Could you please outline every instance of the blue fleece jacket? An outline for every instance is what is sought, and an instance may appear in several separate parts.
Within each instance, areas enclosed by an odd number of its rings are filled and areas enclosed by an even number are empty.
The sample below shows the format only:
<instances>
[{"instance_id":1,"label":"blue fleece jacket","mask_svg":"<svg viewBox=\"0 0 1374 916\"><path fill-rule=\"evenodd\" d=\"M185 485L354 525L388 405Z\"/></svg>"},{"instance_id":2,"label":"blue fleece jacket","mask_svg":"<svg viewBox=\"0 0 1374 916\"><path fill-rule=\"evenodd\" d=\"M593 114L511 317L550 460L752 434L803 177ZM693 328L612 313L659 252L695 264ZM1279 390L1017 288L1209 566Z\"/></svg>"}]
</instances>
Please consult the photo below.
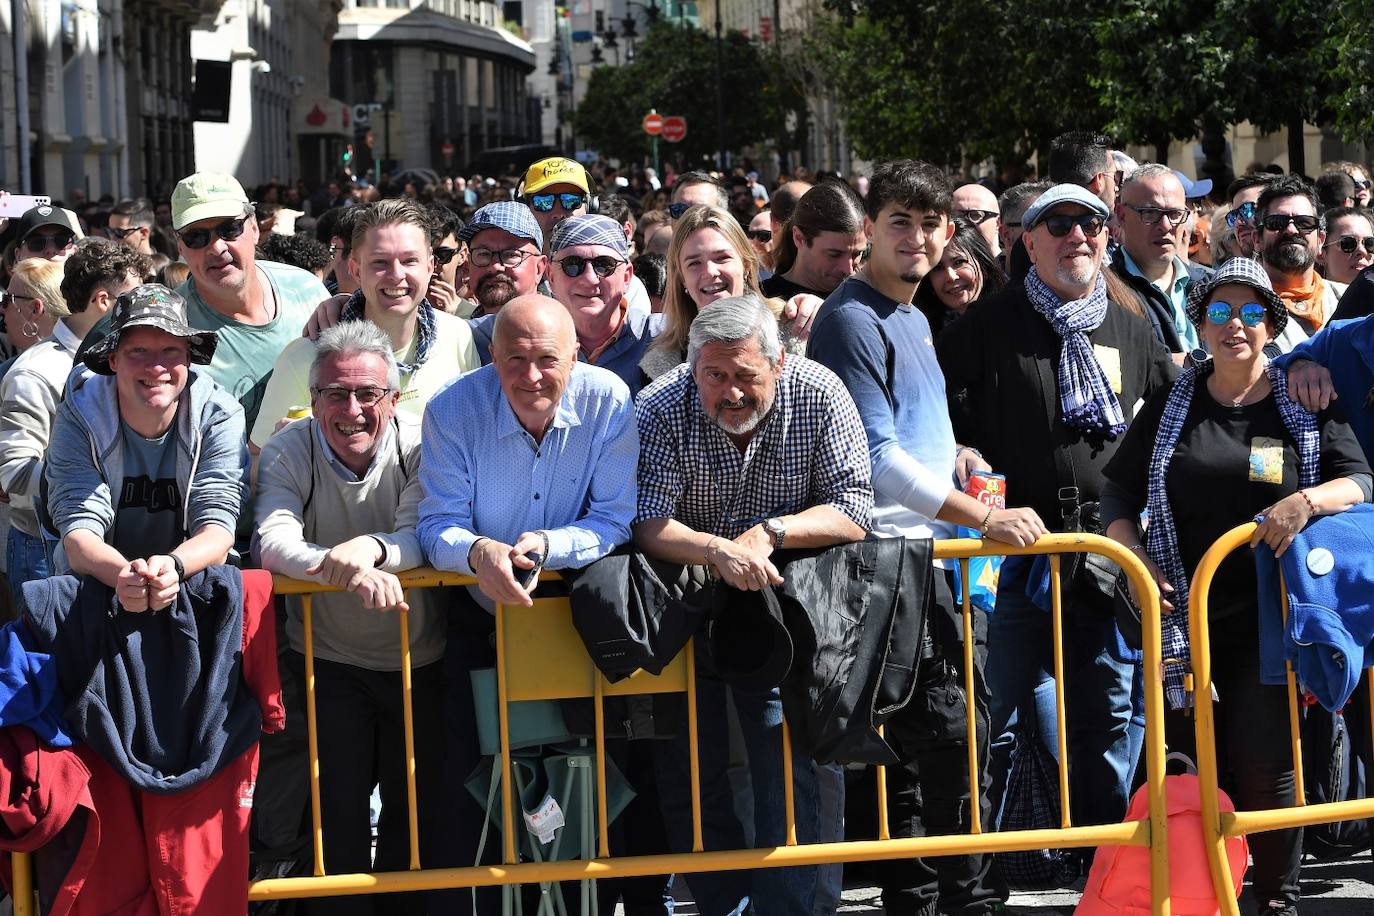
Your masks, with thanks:
<instances>
[{"instance_id":1,"label":"blue fleece jacket","mask_svg":"<svg viewBox=\"0 0 1374 916\"><path fill-rule=\"evenodd\" d=\"M0 727L21 725L30 728L38 739L52 747L63 748L72 746L71 737L67 734L62 714L64 700L59 687L58 671L52 656L39 650L35 640L21 621L12 621L0 628Z\"/></svg>"},{"instance_id":2,"label":"blue fleece jacket","mask_svg":"<svg viewBox=\"0 0 1374 916\"><path fill-rule=\"evenodd\" d=\"M1354 691L1363 668L1374 660L1374 505L1362 504L1338 515L1319 517L1297 535L1284 555L1276 561L1271 549L1262 544L1255 552L1259 586L1261 681L1269 685L1286 683L1285 661L1292 661L1299 684L1311 692L1326 710L1339 711ZM1286 626L1283 621L1279 581L1281 568L1290 610Z\"/></svg>"},{"instance_id":3,"label":"blue fleece jacket","mask_svg":"<svg viewBox=\"0 0 1374 916\"><path fill-rule=\"evenodd\" d=\"M1366 317L1333 322L1314 336L1275 360L1275 364L1285 369L1295 360L1306 359L1324 366L1331 372L1333 383L1351 427L1367 458L1374 463L1374 315Z\"/></svg>"}]
</instances>

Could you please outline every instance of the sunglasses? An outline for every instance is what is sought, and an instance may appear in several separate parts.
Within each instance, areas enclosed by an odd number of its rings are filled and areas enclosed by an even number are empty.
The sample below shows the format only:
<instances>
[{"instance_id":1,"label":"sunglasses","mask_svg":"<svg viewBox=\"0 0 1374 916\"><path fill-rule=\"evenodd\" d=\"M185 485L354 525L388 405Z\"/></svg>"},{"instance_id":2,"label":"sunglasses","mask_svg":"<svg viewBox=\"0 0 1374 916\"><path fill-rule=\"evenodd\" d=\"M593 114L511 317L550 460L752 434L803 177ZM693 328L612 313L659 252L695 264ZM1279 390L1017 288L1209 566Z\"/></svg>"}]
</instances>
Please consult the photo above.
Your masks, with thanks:
<instances>
[{"instance_id":1,"label":"sunglasses","mask_svg":"<svg viewBox=\"0 0 1374 916\"><path fill-rule=\"evenodd\" d=\"M693 205L683 202L678 203L671 203L668 207L668 212L672 220L678 220Z\"/></svg>"},{"instance_id":2,"label":"sunglasses","mask_svg":"<svg viewBox=\"0 0 1374 916\"><path fill-rule=\"evenodd\" d=\"M1290 224L1301 234L1309 234L1320 227L1320 220L1318 216L1308 215L1271 214L1266 216L1261 223L1265 231L1280 232L1285 231Z\"/></svg>"},{"instance_id":3,"label":"sunglasses","mask_svg":"<svg viewBox=\"0 0 1374 916\"><path fill-rule=\"evenodd\" d=\"M590 266L597 276L604 279L612 275L619 267L627 262L611 256L599 256L591 258L570 255L561 259L556 262L567 276L575 278L581 276L586 267Z\"/></svg>"},{"instance_id":4,"label":"sunglasses","mask_svg":"<svg viewBox=\"0 0 1374 916\"><path fill-rule=\"evenodd\" d=\"M1338 247L1341 252L1348 254L1354 254L1358 248L1362 247L1366 253L1374 254L1374 237L1366 237L1360 238L1350 235L1344 235L1338 241L1330 242L1324 247Z\"/></svg>"},{"instance_id":5,"label":"sunglasses","mask_svg":"<svg viewBox=\"0 0 1374 916\"><path fill-rule=\"evenodd\" d=\"M1058 238L1068 236L1075 226L1082 229L1084 236L1090 238L1095 237L1101 233L1105 225L1105 221L1101 216L1091 215L1073 216L1057 214L1043 218L1040 224L1046 228L1051 236Z\"/></svg>"},{"instance_id":6,"label":"sunglasses","mask_svg":"<svg viewBox=\"0 0 1374 916\"><path fill-rule=\"evenodd\" d=\"M1152 225L1159 223L1162 219L1167 218L1170 225L1176 227L1190 214L1187 209L1176 208L1140 207L1132 205L1125 205L1127 209L1136 213L1143 224Z\"/></svg>"},{"instance_id":7,"label":"sunglasses","mask_svg":"<svg viewBox=\"0 0 1374 916\"><path fill-rule=\"evenodd\" d=\"M502 265L509 268L519 267L526 259L535 255L535 253L524 249L505 249L497 251L484 247L469 250L469 263L475 267L484 268L499 260Z\"/></svg>"},{"instance_id":8,"label":"sunglasses","mask_svg":"<svg viewBox=\"0 0 1374 916\"><path fill-rule=\"evenodd\" d=\"M4 309L20 300L35 300L37 297L14 294L6 291L0 294L0 310Z\"/></svg>"},{"instance_id":9,"label":"sunglasses","mask_svg":"<svg viewBox=\"0 0 1374 916\"><path fill-rule=\"evenodd\" d=\"M584 206L587 200L585 195L574 193L551 193L547 194L530 194L531 207L536 211L543 213L552 212L557 202L565 212L572 212Z\"/></svg>"},{"instance_id":10,"label":"sunglasses","mask_svg":"<svg viewBox=\"0 0 1374 916\"><path fill-rule=\"evenodd\" d=\"M1371 188L1371 182L1352 178L1353 184L1357 191L1363 190L1367 190Z\"/></svg>"},{"instance_id":11,"label":"sunglasses","mask_svg":"<svg viewBox=\"0 0 1374 916\"><path fill-rule=\"evenodd\" d=\"M454 247L441 246L434 248L432 253L436 263L440 266L446 265L455 257L458 252L458 248Z\"/></svg>"},{"instance_id":12,"label":"sunglasses","mask_svg":"<svg viewBox=\"0 0 1374 916\"><path fill-rule=\"evenodd\" d=\"M1229 228L1235 228L1238 222L1243 222L1247 224L1253 224L1256 211L1256 203L1252 201L1241 204L1240 206L1228 212L1226 216L1226 221Z\"/></svg>"},{"instance_id":13,"label":"sunglasses","mask_svg":"<svg viewBox=\"0 0 1374 916\"><path fill-rule=\"evenodd\" d=\"M771 242L773 235L772 230L746 230L746 236L751 240L767 244Z\"/></svg>"},{"instance_id":14,"label":"sunglasses","mask_svg":"<svg viewBox=\"0 0 1374 916\"><path fill-rule=\"evenodd\" d=\"M359 406L366 408L375 405L392 390L384 387L368 386L354 388L330 386L312 388L313 393L324 399L331 406L346 406L350 398L356 399Z\"/></svg>"},{"instance_id":15,"label":"sunglasses","mask_svg":"<svg viewBox=\"0 0 1374 916\"><path fill-rule=\"evenodd\" d=\"M227 242L236 240L243 235L250 216L246 215L238 219L230 219L208 228L185 230L178 233L178 238L188 248L194 250L205 248L211 242L212 234Z\"/></svg>"},{"instance_id":16,"label":"sunglasses","mask_svg":"<svg viewBox=\"0 0 1374 916\"><path fill-rule=\"evenodd\" d=\"M980 225L989 219L997 217L998 213L993 211L970 209L956 211L954 216L962 218L975 225Z\"/></svg>"},{"instance_id":17,"label":"sunglasses","mask_svg":"<svg viewBox=\"0 0 1374 916\"><path fill-rule=\"evenodd\" d=\"M1245 327L1255 327L1264 321L1266 316L1266 309L1261 303L1247 303L1235 308L1224 302L1217 302L1207 305L1206 316L1209 322L1215 325L1224 325L1237 316Z\"/></svg>"},{"instance_id":18,"label":"sunglasses","mask_svg":"<svg viewBox=\"0 0 1374 916\"><path fill-rule=\"evenodd\" d=\"M111 237L123 240L144 228L140 226L132 226L128 227L120 228L109 227L108 231Z\"/></svg>"},{"instance_id":19,"label":"sunglasses","mask_svg":"<svg viewBox=\"0 0 1374 916\"><path fill-rule=\"evenodd\" d=\"M73 234L64 232L51 235L41 234L32 234L25 239L24 245L30 252L39 253L46 252L50 246L59 251L73 244L75 238Z\"/></svg>"}]
</instances>

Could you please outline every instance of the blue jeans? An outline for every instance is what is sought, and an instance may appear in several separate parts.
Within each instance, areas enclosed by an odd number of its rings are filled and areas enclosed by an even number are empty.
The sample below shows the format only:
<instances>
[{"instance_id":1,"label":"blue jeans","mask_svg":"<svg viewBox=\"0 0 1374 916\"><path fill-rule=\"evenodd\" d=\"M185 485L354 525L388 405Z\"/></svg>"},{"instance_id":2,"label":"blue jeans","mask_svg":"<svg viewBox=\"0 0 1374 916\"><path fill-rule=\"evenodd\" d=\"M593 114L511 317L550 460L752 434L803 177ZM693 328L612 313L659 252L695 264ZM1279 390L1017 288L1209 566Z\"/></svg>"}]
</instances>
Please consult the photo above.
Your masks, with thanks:
<instances>
[{"instance_id":1,"label":"blue jeans","mask_svg":"<svg viewBox=\"0 0 1374 916\"><path fill-rule=\"evenodd\" d=\"M1066 718L1071 779L1071 811L1074 825L1117 823L1124 818L1132 773L1129 727L1132 714L1131 684L1135 665L1117 660L1111 649L1116 645L1113 619L1075 606L1064 600L1064 654ZM1053 674L1052 622L1050 614L1036 606L1025 593L1023 576L1008 576L1005 566L995 609L989 620L987 679L990 687L992 801L1000 811L1014 738L1012 727L1019 709L1023 717L1034 713L1036 688Z\"/></svg>"},{"instance_id":2,"label":"blue jeans","mask_svg":"<svg viewBox=\"0 0 1374 916\"><path fill-rule=\"evenodd\" d=\"M697 694L702 835L705 850L738 849L744 845L744 831L734 811L728 777L728 734L725 703L733 698L747 751L753 795L755 844L762 848L785 845L786 838L781 734L782 706L779 691L751 692L728 688L715 672L703 642L697 645ZM815 866L760 869L754 872L722 872L685 875L702 916L720 916L741 912L750 902L756 916L813 916L817 902L818 870ZM690 751L684 706L680 729L672 740L654 742L656 779L669 844L674 852L690 852L692 841ZM798 843L806 844L834 838L820 835L820 806L816 767L812 759L793 744L794 810Z\"/></svg>"},{"instance_id":3,"label":"blue jeans","mask_svg":"<svg viewBox=\"0 0 1374 916\"><path fill-rule=\"evenodd\" d=\"M41 538L28 535L16 528L11 526L6 546L7 574L16 610L20 603L22 584L28 581L46 578L51 575L51 555L52 543Z\"/></svg>"}]
</instances>

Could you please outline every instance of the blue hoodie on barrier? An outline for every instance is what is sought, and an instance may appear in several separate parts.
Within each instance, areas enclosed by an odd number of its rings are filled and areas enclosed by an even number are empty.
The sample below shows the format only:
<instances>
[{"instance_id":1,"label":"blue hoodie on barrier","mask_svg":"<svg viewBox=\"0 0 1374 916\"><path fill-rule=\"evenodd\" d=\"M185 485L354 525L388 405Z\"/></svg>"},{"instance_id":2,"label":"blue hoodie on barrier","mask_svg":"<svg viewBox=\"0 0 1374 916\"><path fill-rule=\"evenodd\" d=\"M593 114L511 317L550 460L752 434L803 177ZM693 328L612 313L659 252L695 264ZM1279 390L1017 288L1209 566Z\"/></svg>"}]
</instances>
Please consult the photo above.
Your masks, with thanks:
<instances>
[{"instance_id":1,"label":"blue hoodie on barrier","mask_svg":"<svg viewBox=\"0 0 1374 916\"><path fill-rule=\"evenodd\" d=\"M1281 685L1286 682L1285 661L1292 661L1299 684L1311 692L1326 710L1338 712L1353 693L1363 668L1374 661L1374 505L1360 504L1343 513L1316 519L1294 538L1285 554L1276 561L1272 549L1262 543L1255 552L1259 586L1261 679L1264 684ZM1279 569L1288 595L1289 617L1284 625L1279 584Z\"/></svg>"}]
</instances>

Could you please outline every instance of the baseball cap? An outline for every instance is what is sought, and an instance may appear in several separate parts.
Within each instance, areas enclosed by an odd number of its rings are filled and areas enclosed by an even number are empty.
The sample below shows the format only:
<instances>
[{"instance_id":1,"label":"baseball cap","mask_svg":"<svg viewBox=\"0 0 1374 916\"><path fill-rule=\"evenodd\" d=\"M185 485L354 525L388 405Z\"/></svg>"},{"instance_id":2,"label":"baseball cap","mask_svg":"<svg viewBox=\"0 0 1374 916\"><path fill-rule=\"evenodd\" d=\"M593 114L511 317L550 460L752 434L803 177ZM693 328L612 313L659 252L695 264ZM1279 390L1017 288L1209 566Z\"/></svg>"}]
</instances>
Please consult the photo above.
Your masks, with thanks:
<instances>
[{"instance_id":1,"label":"baseball cap","mask_svg":"<svg viewBox=\"0 0 1374 916\"><path fill-rule=\"evenodd\" d=\"M49 205L40 205L31 208L23 214L18 223L17 238L20 243L32 232L44 226L56 226L70 231L77 240L84 237L75 214L66 209Z\"/></svg>"},{"instance_id":2,"label":"baseball cap","mask_svg":"<svg viewBox=\"0 0 1374 916\"><path fill-rule=\"evenodd\" d=\"M102 375L114 375L108 360L117 348L122 332L127 329L142 326L152 327L188 341L191 363L203 365L210 363L217 345L217 335L213 332L194 329L187 324L185 299L178 293L160 284L141 284L118 297L111 313L111 329L108 335L84 353L83 360L90 369Z\"/></svg>"},{"instance_id":3,"label":"baseball cap","mask_svg":"<svg viewBox=\"0 0 1374 916\"><path fill-rule=\"evenodd\" d=\"M1195 182L1190 180L1180 170L1171 170L1183 187L1185 198L1190 200L1205 197L1210 194L1213 188L1213 180L1204 178Z\"/></svg>"},{"instance_id":4,"label":"baseball cap","mask_svg":"<svg viewBox=\"0 0 1374 916\"><path fill-rule=\"evenodd\" d=\"M551 237L550 250L551 254L564 248L579 245L599 245L612 248L624 259L629 260L628 245L623 228L614 220L606 216L598 215L579 215L565 218L557 224Z\"/></svg>"},{"instance_id":5,"label":"baseball cap","mask_svg":"<svg viewBox=\"0 0 1374 916\"><path fill-rule=\"evenodd\" d=\"M189 224L208 218L239 218L250 210L252 205L240 183L232 175L212 172L197 172L179 181L172 194L172 227L174 231L179 231Z\"/></svg>"},{"instance_id":6,"label":"baseball cap","mask_svg":"<svg viewBox=\"0 0 1374 916\"><path fill-rule=\"evenodd\" d=\"M1028 232L1034 229L1053 208L1062 204L1075 204L1085 207L1101 218L1106 219L1110 217L1110 212L1104 202L1089 190L1078 185L1070 183L1062 183L1052 187L1041 195L1025 212L1022 220L1024 229Z\"/></svg>"},{"instance_id":7,"label":"baseball cap","mask_svg":"<svg viewBox=\"0 0 1374 916\"><path fill-rule=\"evenodd\" d=\"M576 161L562 157L551 157L539 161L530 166L525 177L523 191L525 195L536 193L553 184L572 184L586 193L590 193L586 171L584 167Z\"/></svg>"},{"instance_id":8,"label":"baseball cap","mask_svg":"<svg viewBox=\"0 0 1374 916\"><path fill-rule=\"evenodd\" d=\"M473 237L484 229L495 228L503 230L512 235L532 242L542 250L543 246L543 235L529 208L525 203L517 201L498 201L486 205L477 210L471 219L459 234L459 241L470 242Z\"/></svg>"}]
</instances>

